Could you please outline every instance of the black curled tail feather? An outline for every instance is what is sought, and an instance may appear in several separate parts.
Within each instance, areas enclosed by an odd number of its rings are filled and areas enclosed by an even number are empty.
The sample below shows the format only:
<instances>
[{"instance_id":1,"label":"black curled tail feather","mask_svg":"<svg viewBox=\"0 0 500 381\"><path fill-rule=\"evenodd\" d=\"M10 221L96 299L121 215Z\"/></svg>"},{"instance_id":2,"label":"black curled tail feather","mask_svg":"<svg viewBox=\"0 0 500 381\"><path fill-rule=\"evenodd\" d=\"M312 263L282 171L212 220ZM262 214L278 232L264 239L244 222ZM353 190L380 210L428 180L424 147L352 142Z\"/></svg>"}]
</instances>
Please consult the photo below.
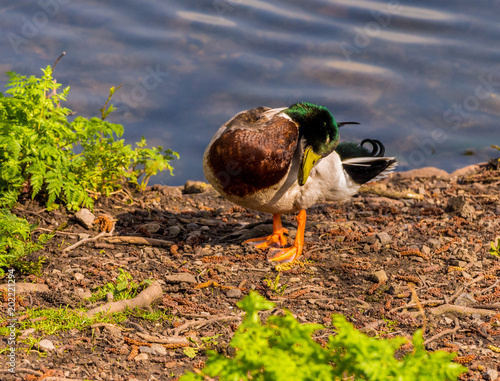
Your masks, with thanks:
<instances>
[{"instance_id":1,"label":"black curled tail feather","mask_svg":"<svg viewBox=\"0 0 500 381\"><path fill-rule=\"evenodd\" d=\"M358 184L363 184L372 181L376 181L385 177L394 170L397 165L397 160L393 157L384 157L385 153L385 147L379 140L371 139L364 139L359 145L352 142L341 143L337 146L336 151L339 155L341 159L344 171L348 174L351 179ZM366 148L366 144L371 145L371 150Z\"/></svg>"}]
</instances>

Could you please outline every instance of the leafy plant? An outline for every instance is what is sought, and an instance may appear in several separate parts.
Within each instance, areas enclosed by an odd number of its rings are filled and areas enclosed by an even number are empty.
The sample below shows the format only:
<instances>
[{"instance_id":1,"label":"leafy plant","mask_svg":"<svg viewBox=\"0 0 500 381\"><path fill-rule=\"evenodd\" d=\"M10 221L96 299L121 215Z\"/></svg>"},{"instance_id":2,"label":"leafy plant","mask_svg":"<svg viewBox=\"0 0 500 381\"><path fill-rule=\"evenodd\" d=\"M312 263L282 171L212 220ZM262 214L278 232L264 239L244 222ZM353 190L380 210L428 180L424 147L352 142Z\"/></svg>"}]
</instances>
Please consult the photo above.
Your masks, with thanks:
<instances>
[{"instance_id":1,"label":"leafy plant","mask_svg":"<svg viewBox=\"0 0 500 381\"><path fill-rule=\"evenodd\" d=\"M139 288L145 285L151 284L151 281L147 280L144 281L139 284L133 281L132 275L126 271L120 268L116 281L107 283L106 286L98 287L90 300L95 301L104 298L107 293L113 293L114 300L118 300L129 299L135 297L138 293Z\"/></svg>"},{"instance_id":2,"label":"leafy plant","mask_svg":"<svg viewBox=\"0 0 500 381\"><path fill-rule=\"evenodd\" d=\"M280 279L280 274L278 274L275 279L274 281L270 279L265 279L264 281L267 285L271 291L275 292L278 295L282 296L287 287L287 285L282 285L279 283Z\"/></svg>"},{"instance_id":3,"label":"leafy plant","mask_svg":"<svg viewBox=\"0 0 500 381\"><path fill-rule=\"evenodd\" d=\"M201 337L201 344L196 341L191 337L187 337L187 340L194 344L196 347L187 347L183 349L183 352L187 357L192 358L196 357L201 350L206 350L215 346L218 345L218 341L216 339L221 335L219 334L213 336Z\"/></svg>"},{"instance_id":4,"label":"leafy plant","mask_svg":"<svg viewBox=\"0 0 500 381\"><path fill-rule=\"evenodd\" d=\"M220 381L257 380L322 380L365 379L374 381L383 380L454 380L467 369L451 361L455 354L439 351L430 354L424 350L421 331L416 332L413 339L414 352L399 360L395 360L394 353L406 340L400 337L390 340L380 340L368 337L358 331L340 315L334 316L333 321L338 330L337 336L330 336L325 349L311 338L312 333L324 327L318 324L301 324L288 312L283 316L271 316L265 324L260 323L258 311L272 309L275 305L252 291L248 296L238 303L239 307L246 311L246 316L229 344L237 350L234 358L226 357L211 351L205 367L196 373L187 373L180 379L184 381L203 380L207 377L219 377Z\"/></svg>"},{"instance_id":5,"label":"leafy plant","mask_svg":"<svg viewBox=\"0 0 500 381\"><path fill-rule=\"evenodd\" d=\"M21 260L21 258L43 248L43 245L50 240L53 236L52 234L41 234L35 242L33 239L32 234L36 226L30 225L28 221L18 217L6 209L0 209L0 276L4 275L4 268L14 267L22 271L31 272L39 271L45 257L40 257L38 263L31 263Z\"/></svg>"},{"instance_id":6,"label":"leafy plant","mask_svg":"<svg viewBox=\"0 0 500 381\"><path fill-rule=\"evenodd\" d=\"M496 240L496 246L494 241L490 242L491 248L489 249L489 253L496 256L500 257L500 237L497 237Z\"/></svg>"},{"instance_id":7,"label":"leafy plant","mask_svg":"<svg viewBox=\"0 0 500 381\"><path fill-rule=\"evenodd\" d=\"M62 202L70 209L92 206L93 201L89 194L99 193L108 196L128 181L144 189L150 177L163 170L169 170L172 175L170 161L179 156L176 152L160 147L146 148L146 142L144 138L138 143L135 149L118 139L123 135L124 127L104 120L114 109L113 105L107 105L116 89L111 87L109 96L101 112L101 119L77 117L71 122L67 120L73 111L61 106L62 101L66 100L69 90L69 86L57 93L60 86L52 77L52 70L49 65L43 72L42 78L21 76L13 72L7 73L9 77L7 95L0 94L0 206L13 206L21 193L29 193L33 199L38 193L46 196L47 207L54 207L56 201Z\"/></svg>"}]
</instances>

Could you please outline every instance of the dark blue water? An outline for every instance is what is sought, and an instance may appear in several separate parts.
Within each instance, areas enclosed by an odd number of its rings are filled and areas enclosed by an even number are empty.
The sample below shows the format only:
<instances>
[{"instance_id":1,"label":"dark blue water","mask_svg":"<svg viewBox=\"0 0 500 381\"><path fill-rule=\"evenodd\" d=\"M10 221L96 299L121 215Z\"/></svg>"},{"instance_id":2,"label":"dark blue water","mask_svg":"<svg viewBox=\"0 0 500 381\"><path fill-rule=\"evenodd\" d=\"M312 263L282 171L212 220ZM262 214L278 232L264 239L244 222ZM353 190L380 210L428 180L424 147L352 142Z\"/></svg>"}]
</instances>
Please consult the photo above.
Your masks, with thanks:
<instances>
[{"instance_id":1,"label":"dark blue water","mask_svg":"<svg viewBox=\"0 0 500 381\"><path fill-rule=\"evenodd\" d=\"M145 136L150 144L175 149L182 158L173 162L175 177L160 174L152 182L179 186L189 179L203 179L201 160L206 145L219 126L239 111L258 106L283 107L303 100L327 106L339 121L359 121L362 125L345 127L341 132L342 140L380 139L385 143L388 153L399 156L401 170L434 165L449 171L493 157L497 151L489 147L500 142L500 34L498 1L376 1L372 0L310 1L193 0L167 1L18 0L0 6L0 85L4 88L6 71L38 75L64 51L66 55L57 65L54 75L61 84L72 87L66 106L87 117L98 115L111 86L123 85L112 100L118 109L108 120L125 125L125 140L131 143Z\"/></svg>"}]
</instances>

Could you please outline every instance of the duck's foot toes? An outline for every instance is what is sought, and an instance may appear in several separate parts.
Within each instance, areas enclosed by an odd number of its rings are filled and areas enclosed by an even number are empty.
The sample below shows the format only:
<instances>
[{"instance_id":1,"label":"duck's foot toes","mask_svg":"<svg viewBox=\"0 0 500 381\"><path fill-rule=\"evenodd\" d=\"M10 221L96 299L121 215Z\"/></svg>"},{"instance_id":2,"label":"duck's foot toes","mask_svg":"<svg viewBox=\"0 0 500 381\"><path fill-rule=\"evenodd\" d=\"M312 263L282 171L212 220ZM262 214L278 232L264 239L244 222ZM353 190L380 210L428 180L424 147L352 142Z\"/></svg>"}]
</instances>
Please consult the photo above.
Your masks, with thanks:
<instances>
[{"instance_id":1,"label":"duck's foot toes","mask_svg":"<svg viewBox=\"0 0 500 381\"><path fill-rule=\"evenodd\" d=\"M296 246L292 246L290 247L281 249L277 248L272 248L269 252L271 256L268 261L276 263L285 263L292 262L298 258L301 254Z\"/></svg>"},{"instance_id":2,"label":"duck's foot toes","mask_svg":"<svg viewBox=\"0 0 500 381\"><path fill-rule=\"evenodd\" d=\"M281 247L285 246L287 242L286 237L283 235L289 232L283 228L275 232L271 235L267 237L255 238L249 239L243 242L245 244L255 245L254 246L259 249L265 249L275 247Z\"/></svg>"}]
</instances>

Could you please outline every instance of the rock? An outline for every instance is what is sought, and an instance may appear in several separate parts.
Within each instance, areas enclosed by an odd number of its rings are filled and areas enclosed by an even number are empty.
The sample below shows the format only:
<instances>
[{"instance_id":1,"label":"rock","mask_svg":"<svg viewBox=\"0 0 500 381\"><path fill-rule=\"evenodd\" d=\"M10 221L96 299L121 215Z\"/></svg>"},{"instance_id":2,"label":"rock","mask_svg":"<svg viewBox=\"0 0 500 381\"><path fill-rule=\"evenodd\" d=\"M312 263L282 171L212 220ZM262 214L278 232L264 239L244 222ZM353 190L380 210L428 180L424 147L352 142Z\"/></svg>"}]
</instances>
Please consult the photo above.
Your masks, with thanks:
<instances>
[{"instance_id":1,"label":"rock","mask_svg":"<svg viewBox=\"0 0 500 381\"><path fill-rule=\"evenodd\" d=\"M193 194L202 193L206 191L209 187L209 184L205 183L201 181L193 181L189 180L185 182L184 190L184 194Z\"/></svg>"},{"instance_id":2,"label":"rock","mask_svg":"<svg viewBox=\"0 0 500 381\"><path fill-rule=\"evenodd\" d=\"M74 216L79 223L84 227L87 229L92 229L95 218L95 216L87 209L83 208L76 212Z\"/></svg>"},{"instance_id":3,"label":"rock","mask_svg":"<svg viewBox=\"0 0 500 381\"><path fill-rule=\"evenodd\" d=\"M157 191L166 196L177 197L175 196L179 197L182 196L182 192L180 188L181 187L173 186L169 186L156 184L152 186L152 190Z\"/></svg>"},{"instance_id":4,"label":"rock","mask_svg":"<svg viewBox=\"0 0 500 381\"><path fill-rule=\"evenodd\" d=\"M180 234L181 232L181 228L177 225L173 225L175 226L171 226L168 228L168 232L170 237L174 237Z\"/></svg>"},{"instance_id":5,"label":"rock","mask_svg":"<svg viewBox=\"0 0 500 381\"><path fill-rule=\"evenodd\" d=\"M86 277L82 274L77 272L76 271L73 275L76 280L79 281L81 281Z\"/></svg>"},{"instance_id":6,"label":"rock","mask_svg":"<svg viewBox=\"0 0 500 381\"><path fill-rule=\"evenodd\" d=\"M451 173L450 176L451 178L456 177L466 176L467 175L476 172L480 169L481 165L486 163L482 163L482 164L479 164L470 165L460 169L458 169Z\"/></svg>"},{"instance_id":7,"label":"rock","mask_svg":"<svg viewBox=\"0 0 500 381\"><path fill-rule=\"evenodd\" d=\"M187 230L189 231L193 231L198 229L199 227L199 225L195 223L190 223L186 225Z\"/></svg>"},{"instance_id":8,"label":"rock","mask_svg":"<svg viewBox=\"0 0 500 381\"><path fill-rule=\"evenodd\" d=\"M411 178L409 179L418 178L428 178L432 177L443 178L448 178L450 175L444 170L433 167L425 167L423 168L415 169L404 172L398 172L391 174L391 178L400 179Z\"/></svg>"},{"instance_id":9,"label":"rock","mask_svg":"<svg viewBox=\"0 0 500 381\"><path fill-rule=\"evenodd\" d=\"M19 340L23 340L28 339L31 334L35 333L35 329L33 328L28 328L30 329L26 329L22 331L21 330L21 334L18 338Z\"/></svg>"},{"instance_id":10,"label":"rock","mask_svg":"<svg viewBox=\"0 0 500 381\"><path fill-rule=\"evenodd\" d=\"M148 354L145 353L141 353L135 357L134 360L135 361L137 362L142 361L148 360L149 357Z\"/></svg>"},{"instance_id":11,"label":"rock","mask_svg":"<svg viewBox=\"0 0 500 381\"><path fill-rule=\"evenodd\" d=\"M231 289L226 292L226 296L229 298L241 298L242 296L242 291L239 289Z\"/></svg>"},{"instance_id":12,"label":"rock","mask_svg":"<svg viewBox=\"0 0 500 381\"><path fill-rule=\"evenodd\" d=\"M388 277L385 271L383 270L378 270L372 274L373 278L376 279L377 283L383 283L387 282L388 278Z\"/></svg>"},{"instance_id":13,"label":"rock","mask_svg":"<svg viewBox=\"0 0 500 381\"><path fill-rule=\"evenodd\" d=\"M385 245L390 243L392 241L392 237L387 233L385 232L379 232L381 233L376 233L376 237L380 240L381 245Z\"/></svg>"},{"instance_id":14,"label":"rock","mask_svg":"<svg viewBox=\"0 0 500 381\"><path fill-rule=\"evenodd\" d=\"M192 284L197 282L193 274L187 273L177 273L179 274L166 275L164 279L168 283L174 284L178 284L183 282Z\"/></svg>"},{"instance_id":15,"label":"rock","mask_svg":"<svg viewBox=\"0 0 500 381\"><path fill-rule=\"evenodd\" d=\"M473 206L466 201L464 196L457 196L455 197L451 197L448 201L446 209L447 212L458 213L462 218L469 219L474 219L476 214Z\"/></svg>"},{"instance_id":16,"label":"rock","mask_svg":"<svg viewBox=\"0 0 500 381\"><path fill-rule=\"evenodd\" d=\"M151 354L153 353L152 349L148 346L139 346L139 349L140 353L144 353Z\"/></svg>"},{"instance_id":17,"label":"rock","mask_svg":"<svg viewBox=\"0 0 500 381\"><path fill-rule=\"evenodd\" d=\"M44 339L40 341L38 345L40 350L47 352L55 351L56 349L52 341L51 341L47 339Z\"/></svg>"},{"instance_id":18,"label":"rock","mask_svg":"<svg viewBox=\"0 0 500 381\"><path fill-rule=\"evenodd\" d=\"M151 346L150 348L153 355L161 356L165 356L167 355L167 351L165 347L164 347L160 344L154 343L156 344L151 344Z\"/></svg>"},{"instance_id":19,"label":"rock","mask_svg":"<svg viewBox=\"0 0 500 381\"><path fill-rule=\"evenodd\" d=\"M460 294L454 303L455 305L468 307L473 305L477 304L477 302L472 295L473 294L465 293Z\"/></svg>"},{"instance_id":20,"label":"rock","mask_svg":"<svg viewBox=\"0 0 500 381\"><path fill-rule=\"evenodd\" d=\"M75 291L74 290L76 296L82 299L87 299L91 297L92 297L92 295L91 291L87 289L85 290L82 288L76 288Z\"/></svg>"},{"instance_id":21,"label":"rock","mask_svg":"<svg viewBox=\"0 0 500 381\"><path fill-rule=\"evenodd\" d=\"M159 223L153 222L151 223L147 223L140 226L140 228L145 230L150 234L154 234L159 232L162 228L162 227Z\"/></svg>"},{"instance_id":22,"label":"rock","mask_svg":"<svg viewBox=\"0 0 500 381\"><path fill-rule=\"evenodd\" d=\"M491 381L497 380L497 379L499 375L498 371L493 369L489 369L485 371L482 376L484 380Z\"/></svg>"}]
</instances>

